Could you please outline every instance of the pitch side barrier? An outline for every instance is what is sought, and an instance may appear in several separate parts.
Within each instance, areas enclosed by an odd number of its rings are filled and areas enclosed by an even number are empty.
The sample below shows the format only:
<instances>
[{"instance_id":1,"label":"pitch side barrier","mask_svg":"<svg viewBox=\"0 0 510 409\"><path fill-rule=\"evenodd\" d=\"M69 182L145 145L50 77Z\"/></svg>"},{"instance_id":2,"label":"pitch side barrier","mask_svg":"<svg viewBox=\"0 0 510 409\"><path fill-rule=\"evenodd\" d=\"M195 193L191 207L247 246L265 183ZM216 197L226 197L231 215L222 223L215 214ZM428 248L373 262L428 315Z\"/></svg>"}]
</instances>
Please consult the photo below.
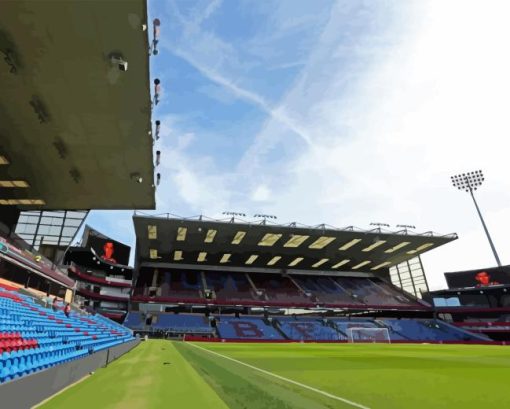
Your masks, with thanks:
<instances>
[{"instance_id":1,"label":"pitch side barrier","mask_svg":"<svg viewBox=\"0 0 510 409\"><path fill-rule=\"evenodd\" d=\"M64 388L78 381L90 373L95 371L99 368L105 366L131 350L140 343L141 339L134 339L134 340L103 350L97 352L84 358L57 365L48 369L44 370L4 383L0 385L0 395L2 403L0 407L5 407L10 409L25 408L30 408L55 394Z\"/></svg>"},{"instance_id":2,"label":"pitch side barrier","mask_svg":"<svg viewBox=\"0 0 510 409\"><path fill-rule=\"evenodd\" d=\"M276 340L252 338L231 338L227 339L223 338L205 338L197 336L186 335L183 339L183 341L194 342L204 342L227 343L287 343L333 343L344 344L351 343L347 340L296 340L286 339ZM510 345L510 341L429 341L397 340L392 340L390 344L453 344L457 345L461 344L466 345L504 345L502 346ZM382 343L380 342L374 342L369 340L365 341L358 340L354 343Z\"/></svg>"}]
</instances>

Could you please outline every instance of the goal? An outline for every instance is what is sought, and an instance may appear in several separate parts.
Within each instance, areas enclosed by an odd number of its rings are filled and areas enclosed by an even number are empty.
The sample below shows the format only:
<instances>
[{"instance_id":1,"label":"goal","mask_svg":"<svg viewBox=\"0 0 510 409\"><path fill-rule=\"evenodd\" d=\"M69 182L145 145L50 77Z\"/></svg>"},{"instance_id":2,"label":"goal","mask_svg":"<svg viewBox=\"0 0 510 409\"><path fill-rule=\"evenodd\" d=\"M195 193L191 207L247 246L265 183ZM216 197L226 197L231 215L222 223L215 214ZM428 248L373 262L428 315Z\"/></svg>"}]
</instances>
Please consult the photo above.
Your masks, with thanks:
<instances>
[{"instance_id":1,"label":"goal","mask_svg":"<svg viewBox=\"0 0 510 409\"><path fill-rule=\"evenodd\" d=\"M387 328L376 328L356 327L352 327L347 330L348 339L350 343L391 343L389 332Z\"/></svg>"}]
</instances>

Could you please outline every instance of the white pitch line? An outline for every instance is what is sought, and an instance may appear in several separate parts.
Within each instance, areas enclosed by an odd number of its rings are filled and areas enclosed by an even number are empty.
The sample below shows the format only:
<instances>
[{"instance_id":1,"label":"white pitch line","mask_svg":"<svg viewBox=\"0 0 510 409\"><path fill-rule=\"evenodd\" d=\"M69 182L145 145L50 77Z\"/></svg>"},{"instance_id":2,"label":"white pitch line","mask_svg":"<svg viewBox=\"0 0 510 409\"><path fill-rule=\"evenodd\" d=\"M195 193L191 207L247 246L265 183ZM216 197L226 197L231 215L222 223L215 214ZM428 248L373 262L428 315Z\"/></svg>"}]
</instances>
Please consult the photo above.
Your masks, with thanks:
<instances>
[{"instance_id":1,"label":"white pitch line","mask_svg":"<svg viewBox=\"0 0 510 409\"><path fill-rule=\"evenodd\" d=\"M189 345L199 349L221 357L228 360L232 361L268 375L312 391L323 395L332 399L334 399L350 405L362 409L371 409L368 407L363 405L349 400L329 393L319 389L310 386L279 375L273 373L257 367L251 365L230 357L202 347L192 343L187 342L185 343Z\"/></svg>"}]
</instances>

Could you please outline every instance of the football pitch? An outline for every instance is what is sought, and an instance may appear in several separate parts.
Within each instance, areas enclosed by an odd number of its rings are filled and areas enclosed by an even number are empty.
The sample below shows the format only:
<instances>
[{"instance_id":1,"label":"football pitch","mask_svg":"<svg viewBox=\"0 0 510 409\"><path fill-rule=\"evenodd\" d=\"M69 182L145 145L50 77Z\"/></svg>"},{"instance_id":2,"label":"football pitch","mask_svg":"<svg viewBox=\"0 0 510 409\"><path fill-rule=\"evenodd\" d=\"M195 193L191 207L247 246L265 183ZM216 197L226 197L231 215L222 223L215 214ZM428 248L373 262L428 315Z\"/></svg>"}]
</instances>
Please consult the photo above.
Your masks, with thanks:
<instances>
[{"instance_id":1,"label":"football pitch","mask_svg":"<svg viewBox=\"0 0 510 409\"><path fill-rule=\"evenodd\" d=\"M148 408L255 409L278 408L286 409L361 408L379 409L420 408L510 408L510 390L507 383L510 378L510 347L495 346L380 344L269 344L191 343L151 340L142 343L131 352L44 403L40 408L68 408L79 409L102 408L137 409Z\"/></svg>"}]
</instances>

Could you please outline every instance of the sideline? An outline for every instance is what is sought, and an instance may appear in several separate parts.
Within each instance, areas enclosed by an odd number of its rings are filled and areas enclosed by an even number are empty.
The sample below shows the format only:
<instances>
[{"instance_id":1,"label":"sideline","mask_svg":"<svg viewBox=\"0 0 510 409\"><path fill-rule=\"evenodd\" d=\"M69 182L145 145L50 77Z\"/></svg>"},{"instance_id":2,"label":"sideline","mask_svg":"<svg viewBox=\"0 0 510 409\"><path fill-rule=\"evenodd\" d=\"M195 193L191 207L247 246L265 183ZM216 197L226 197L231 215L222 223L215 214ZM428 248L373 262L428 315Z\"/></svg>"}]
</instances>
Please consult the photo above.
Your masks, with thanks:
<instances>
[{"instance_id":1,"label":"sideline","mask_svg":"<svg viewBox=\"0 0 510 409\"><path fill-rule=\"evenodd\" d=\"M281 380L301 387L307 389L325 396L342 402L361 409L371 409L368 407L363 405L349 400L341 397L301 383L293 380L273 373L257 367L251 365L230 357L210 350L189 342L184 343L196 348L210 353L245 366L250 368Z\"/></svg>"}]
</instances>

